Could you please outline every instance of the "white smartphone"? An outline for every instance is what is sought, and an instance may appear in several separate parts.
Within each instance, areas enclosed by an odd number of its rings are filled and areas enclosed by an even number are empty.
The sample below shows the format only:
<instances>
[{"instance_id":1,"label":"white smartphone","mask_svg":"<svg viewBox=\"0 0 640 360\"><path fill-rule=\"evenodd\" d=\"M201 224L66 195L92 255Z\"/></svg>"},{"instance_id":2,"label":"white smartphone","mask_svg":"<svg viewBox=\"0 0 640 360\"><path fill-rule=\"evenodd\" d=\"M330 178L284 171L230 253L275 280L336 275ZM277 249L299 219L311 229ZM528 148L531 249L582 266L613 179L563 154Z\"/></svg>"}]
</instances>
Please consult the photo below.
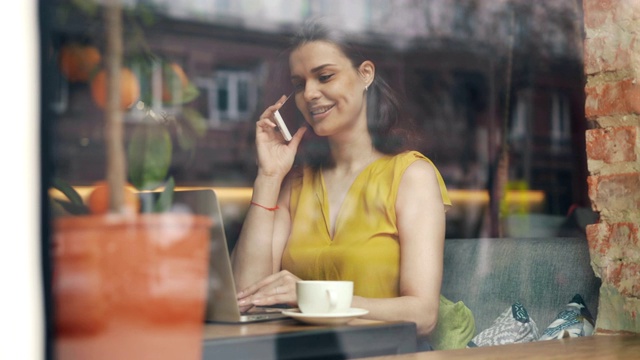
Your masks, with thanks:
<instances>
[{"instance_id":1,"label":"white smartphone","mask_svg":"<svg viewBox=\"0 0 640 360\"><path fill-rule=\"evenodd\" d=\"M278 110L276 110L274 114L274 116L276 120L277 126L281 133L285 141L289 142L292 138L292 137L283 119ZM294 93L295 92L292 92L286 97L281 106L283 106L289 99Z\"/></svg>"},{"instance_id":2,"label":"white smartphone","mask_svg":"<svg viewBox=\"0 0 640 360\"><path fill-rule=\"evenodd\" d=\"M274 113L278 128L280 131L285 141L289 142L292 138L292 137L286 125L279 112L280 111L277 111Z\"/></svg>"}]
</instances>

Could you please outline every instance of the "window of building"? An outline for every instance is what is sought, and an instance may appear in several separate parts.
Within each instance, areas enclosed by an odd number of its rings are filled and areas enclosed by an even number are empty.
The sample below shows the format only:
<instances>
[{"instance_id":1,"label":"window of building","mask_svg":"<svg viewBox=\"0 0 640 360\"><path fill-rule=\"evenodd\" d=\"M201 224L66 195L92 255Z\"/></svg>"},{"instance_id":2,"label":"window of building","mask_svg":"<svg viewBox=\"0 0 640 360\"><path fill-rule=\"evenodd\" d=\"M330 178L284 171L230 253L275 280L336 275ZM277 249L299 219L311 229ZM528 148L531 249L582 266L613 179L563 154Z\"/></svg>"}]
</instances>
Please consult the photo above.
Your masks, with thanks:
<instances>
[{"instance_id":1,"label":"window of building","mask_svg":"<svg viewBox=\"0 0 640 360\"><path fill-rule=\"evenodd\" d=\"M255 109L257 101L257 86L254 73L248 70L218 70L209 77L199 77L194 81L201 94L197 106L203 116L208 119L209 125L214 128L230 124L244 121L248 121Z\"/></svg>"}]
</instances>

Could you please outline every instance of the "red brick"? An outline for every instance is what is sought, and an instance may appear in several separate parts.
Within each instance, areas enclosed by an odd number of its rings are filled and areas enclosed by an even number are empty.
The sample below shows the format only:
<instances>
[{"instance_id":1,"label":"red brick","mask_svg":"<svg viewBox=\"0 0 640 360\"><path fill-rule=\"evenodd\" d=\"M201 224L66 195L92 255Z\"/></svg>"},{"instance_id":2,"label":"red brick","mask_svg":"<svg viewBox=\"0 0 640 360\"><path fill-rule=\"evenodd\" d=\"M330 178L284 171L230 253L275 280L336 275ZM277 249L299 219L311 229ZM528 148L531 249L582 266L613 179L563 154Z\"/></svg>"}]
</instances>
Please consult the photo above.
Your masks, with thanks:
<instances>
[{"instance_id":1,"label":"red brick","mask_svg":"<svg viewBox=\"0 0 640 360\"><path fill-rule=\"evenodd\" d=\"M633 261L626 261L622 260L609 263L603 277L603 281L612 285L624 296L629 296L636 297L640 296L640 279L638 275L640 272L640 263Z\"/></svg>"},{"instance_id":2,"label":"red brick","mask_svg":"<svg viewBox=\"0 0 640 360\"><path fill-rule=\"evenodd\" d=\"M584 19L585 27L589 29L593 29L601 27L606 21L608 17L611 17L615 8L617 1L607 0L583 0Z\"/></svg>"},{"instance_id":3,"label":"red brick","mask_svg":"<svg viewBox=\"0 0 640 360\"><path fill-rule=\"evenodd\" d=\"M589 176L587 180L588 184L588 195L592 202L594 210L599 211L606 209L615 212L627 210L636 210L640 208L640 173L628 173L624 174L593 176Z\"/></svg>"},{"instance_id":4,"label":"red brick","mask_svg":"<svg viewBox=\"0 0 640 360\"><path fill-rule=\"evenodd\" d=\"M637 224L626 222L628 223L617 223L612 225L611 238L611 243L617 246L622 247L622 254L623 259L630 259L634 250L637 250L640 243L638 235L639 231L639 228Z\"/></svg>"},{"instance_id":5,"label":"red brick","mask_svg":"<svg viewBox=\"0 0 640 360\"><path fill-rule=\"evenodd\" d=\"M630 78L619 82L589 85L585 89L586 94L585 109L586 118L592 119L600 116L623 115L633 113L640 113L640 84L636 85Z\"/></svg>"},{"instance_id":6,"label":"red brick","mask_svg":"<svg viewBox=\"0 0 640 360\"><path fill-rule=\"evenodd\" d=\"M620 127L588 130L586 133L586 150L588 159L593 160L600 160L610 164L615 163L635 161L637 159L636 150L636 141L637 127L625 126L627 127Z\"/></svg>"},{"instance_id":7,"label":"red brick","mask_svg":"<svg viewBox=\"0 0 640 360\"><path fill-rule=\"evenodd\" d=\"M586 227L586 235L588 242L590 251L592 258L597 255L597 256L602 257L606 256L610 247L611 227L609 224L602 222L595 224L591 224Z\"/></svg>"},{"instance_id":8,"label":"red brick","mask_svg":"<svg viewBox=\"0 0 640 360\"><path fill-rule=\"evenodd\" d=\"M601 72L607 72L632 68L634 59L640 46L640 40L637 34L624 33L615 27L613 32L602 32L592 38L585 39L584 44L584 68L585 74L589 75Z\"/></svg>"},{"instance_id":9,"label":"red brick","mask_svg":"<svg viewBox=\"0 0 640 360\"><path fill-rule=\"evenodd\" d=\"M625 99L626 103L631 111L637 114L640 113L640 83L636 82L635 85L633 81L632 81L629 87L625 91ZM640 74L638 74L638 79L636 80L640 81Z\"/></svg>"},{"instance_id":10,"label":"red brick","mask_svg":"<svg viewBox=\"0 0 640 360\"><path fill-rule=\"evenodd\" d=\"M624 296L632 296L637 297L640 293L640 281L638 281L638 274L640 274L640 265L637 255L639 251L638 245L640 241L638 237L639 228L637 224L627 222L611 224L600 223L587 226L587 238L589 242L589 248L594 264L598 264L597 268L599 272L598 276L602 279L603 283L607 283L614 287Z\"/></svg>"},{"instance_id":11,"label":"red brick","mask_svg":"<svg viewBox=\"0 0 640 360\"><path fill-rule=\"evenodd\" d=\"M610 224L601 222L587 226L587 238L589 243L589 247L592 253L604 257L622 258L622 260L626 260L633 259L640 243L639 230L639 225L628 222ZM610 252L612 248L616 248L615 254L611 256Z\"/></svg>"},{"instance_id":12,"label":"red brick","mask_svg":"<svg viewBox=\"0 0 640 360\"><path fill-rule=\"evenodd\" d=\"M611 52L608 45L612 41L605 36L599 36L597 37L584 39L584 72L588 75L606 71L611 71L615 68L611 65L611 61L607 57Z\"/></svg>"},{"instance_id":13,"label":"red brick","mask_svg":"<svg viewBox=\"0 0 640 360\"><path fill-rule=\"evenodd\" d=\"M637 29L638 20L640 20L640 0L584 0L583 6L584 10L585 28L590 31L584 42L584 72L589 75L601 72L606 72L634 68L633 64L640 48L640 41Z\"/></svg>"},{"instance_id":14,"label":"red brick","mask_svg":"<svg viewBox=\"0 0 640 360\"><path fill-rule=\"evenodd\" d=\"M637 0L617 0L618 4L616 9L613 15L613 22L617 24L623 24L621 23L631 24L630 22L640 19L640 2Z\"/></svg>"},{"instance_id":15,"label":"red brick","mask_svg":"<svg viewBox=\"0 0 640 360\"><path fill-rule=\"evenodd\" d=\"M585 116L592 120L606 116L618 117L630 114L640 114L640 70L637 63L640 50L640 33L636 30L640 16L640 0L583 0L584 24L588 37L584 43L584 73L588 75L607 73L612 76L593 76L586 87ZM602 310L598 317L614 328L604 329L598 325L598 332L605 331L616 332L626 326L628 318L637 319L636 309L625 311L619 308L616 296L637 299L640 295L640 239L638 234L640 225L628 222L607 223L617 218L629 218L625 214L637 212L640 207L640 173L588 176L588 194L594 209L604 214L599 223L587 226L587 236L593 267L603 282L602 289L611 289L611 292L601 292L601 300ZM638 162L636 148L638 127L624 127L588 130L586 134L586 149L588 158L610 164L630 162ZM630 78L616 82L606 82L625 73L631 73Z\"/></svg>"}]
</instances>

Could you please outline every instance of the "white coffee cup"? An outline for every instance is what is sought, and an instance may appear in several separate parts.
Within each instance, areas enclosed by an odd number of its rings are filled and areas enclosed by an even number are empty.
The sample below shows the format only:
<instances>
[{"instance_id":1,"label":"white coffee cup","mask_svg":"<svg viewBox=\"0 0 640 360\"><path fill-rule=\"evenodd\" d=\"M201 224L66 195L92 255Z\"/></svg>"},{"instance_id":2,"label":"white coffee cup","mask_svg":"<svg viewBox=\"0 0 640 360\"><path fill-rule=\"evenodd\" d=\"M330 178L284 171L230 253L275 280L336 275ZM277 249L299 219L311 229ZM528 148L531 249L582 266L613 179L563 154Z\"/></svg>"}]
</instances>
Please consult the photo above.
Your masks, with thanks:
<instances>
[{"instance_id":1,"label":"white coffee cup","mask_svg":"<svg viewBox=\"0 0 640 360\"><path fill-rule=\"evenodd\" d=\"M307 314L317 314L346 313L351 307L353 292L353 281L323 281L317 280L315 281L298 281L296 287L298 306L301 312Z\"/></svg>"}]
</instances>

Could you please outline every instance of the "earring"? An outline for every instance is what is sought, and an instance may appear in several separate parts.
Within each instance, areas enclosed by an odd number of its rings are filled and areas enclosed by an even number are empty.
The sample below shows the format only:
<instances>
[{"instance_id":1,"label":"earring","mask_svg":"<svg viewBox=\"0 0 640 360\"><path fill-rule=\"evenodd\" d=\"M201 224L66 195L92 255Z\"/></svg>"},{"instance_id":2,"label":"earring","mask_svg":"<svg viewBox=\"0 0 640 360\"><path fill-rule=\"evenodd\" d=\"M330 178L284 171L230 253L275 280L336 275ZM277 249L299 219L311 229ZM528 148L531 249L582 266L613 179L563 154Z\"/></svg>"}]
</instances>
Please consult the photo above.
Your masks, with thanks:
<instances>
[{"instance_id":1,"label":"earring","mask_svg":"<svg viewBox=\"0 0 640 360\"><path fill-rule=\"evenodd\" d=\"M365 92L368 91L368 85L365 85Z\"/></svg>"}]
</instances>

